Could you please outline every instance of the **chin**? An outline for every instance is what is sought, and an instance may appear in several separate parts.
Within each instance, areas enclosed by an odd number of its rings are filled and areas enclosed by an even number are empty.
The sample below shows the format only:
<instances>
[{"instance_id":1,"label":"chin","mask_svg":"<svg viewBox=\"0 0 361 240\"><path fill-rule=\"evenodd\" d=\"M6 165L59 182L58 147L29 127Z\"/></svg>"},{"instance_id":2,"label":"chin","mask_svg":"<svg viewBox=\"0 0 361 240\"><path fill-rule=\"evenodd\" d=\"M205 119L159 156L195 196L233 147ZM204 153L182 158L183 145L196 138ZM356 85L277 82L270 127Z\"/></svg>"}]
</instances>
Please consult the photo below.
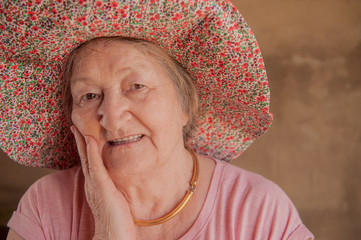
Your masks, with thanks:
<instances>
[{"instance_id":1,"label":"chin","mask_svg":"<svg viewBox=\"0 0 361 240\"><path fill-rule=\"evenodd\" d=\"M123 154L116 154L116 151L112 151L111 153L105 154L102 155L104 165L110 174L119 174L123 175L138 174L148 169L153 169L154 165L152 162L151 158L147 157L139 152L128 152L127 154L121 153Z\"/></svg>"}]
</instances>

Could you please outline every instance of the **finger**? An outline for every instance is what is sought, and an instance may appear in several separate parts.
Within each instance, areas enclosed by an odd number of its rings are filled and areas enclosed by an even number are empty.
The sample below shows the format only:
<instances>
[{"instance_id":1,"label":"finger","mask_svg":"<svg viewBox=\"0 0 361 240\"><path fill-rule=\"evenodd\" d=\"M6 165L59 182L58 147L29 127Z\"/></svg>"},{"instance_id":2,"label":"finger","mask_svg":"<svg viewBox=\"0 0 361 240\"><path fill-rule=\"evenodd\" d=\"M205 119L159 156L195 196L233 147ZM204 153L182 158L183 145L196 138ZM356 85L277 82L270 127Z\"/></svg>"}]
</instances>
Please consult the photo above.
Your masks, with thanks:
<instances>
[{"instance_id":1,"label":"finger","mask_svg":"<svg viewBox=\"0 0 361 240\"><path fill-rule=\"evenodd\" d=\"M79 156L80 158L83 171L83 172L86 178L87 177L89 176L88 162L87 157L86 145L85 141L83 137L75 126L71 126L71 131L73 132L75 139L78 151Z\"/></svg>"},{"instance_id":2,"label":"finger","mask_svg":"<svg viewBox=\"0 0 361 240\"><path fill-rule=\"evenodd\" d=\"M101 155L99 146L97 142L93 137L89 136L87 136L83 137L85 138L87 144L86 148L88 159L88 169L90 177L94 179L93 180L98 181L101 183L105 183L103 182L109 178L109 177L108 173L104 165Z\"/></svg>"}]
</instances>

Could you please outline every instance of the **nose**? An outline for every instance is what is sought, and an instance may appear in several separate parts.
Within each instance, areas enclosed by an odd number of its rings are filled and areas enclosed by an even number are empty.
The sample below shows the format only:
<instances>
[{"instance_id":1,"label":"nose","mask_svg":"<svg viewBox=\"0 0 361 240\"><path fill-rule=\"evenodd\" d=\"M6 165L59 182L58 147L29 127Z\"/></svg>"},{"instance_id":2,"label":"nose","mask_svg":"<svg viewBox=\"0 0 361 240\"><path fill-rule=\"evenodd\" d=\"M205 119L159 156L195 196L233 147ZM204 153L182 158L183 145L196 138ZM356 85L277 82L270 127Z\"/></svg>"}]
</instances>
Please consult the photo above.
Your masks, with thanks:
<instances>
[{"instance_id":1,"label":"nose","mask_svg":"<svg viewBox=\"0 0 361 240\"><path fill-rule=\"evenodd\" d=\"M102 102L98 109L98 113L100 120L100 124L105 130L110 131L119 131L130 118L129 107L129 102L126 97L119 95L121 94L106 95L104 94Z\"/></svg>"}]
</instances>

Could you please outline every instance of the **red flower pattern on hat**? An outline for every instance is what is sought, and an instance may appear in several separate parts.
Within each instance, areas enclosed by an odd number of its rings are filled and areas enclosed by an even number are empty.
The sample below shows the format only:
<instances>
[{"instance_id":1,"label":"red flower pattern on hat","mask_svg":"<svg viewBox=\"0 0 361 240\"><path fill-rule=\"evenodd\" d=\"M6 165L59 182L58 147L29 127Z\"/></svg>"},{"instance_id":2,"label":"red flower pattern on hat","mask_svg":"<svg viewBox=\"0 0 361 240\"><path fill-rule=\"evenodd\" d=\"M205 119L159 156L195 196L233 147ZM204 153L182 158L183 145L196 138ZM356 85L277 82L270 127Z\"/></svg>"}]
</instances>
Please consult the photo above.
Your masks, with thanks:
<instances>
[{"instance_id":1,"label":"red flower pattern on hat","mask_svg":"<svg viewBox=\"0 0 361 240\"><path fill-rule=\"evenodd\" d=\"M269 89L263 60L258 45L252 32L243 18L233 5L227 0L59 0L37 0L35 1L7 1L0 3L0 110L0 146L12 159L24 165L62 169L71 167L78 163L78 156L73 138L63 112L61 103L62 67L70 52L80 44L95 37L108 36L123 36L140 38L154 43L163 48L175 59L189 71L198 89L201 109L198 119L198 128L188 142L197 152L228 161L237 157L259 136L267 130L273 118L269 110Z\"/></svg>"}]
</instances>

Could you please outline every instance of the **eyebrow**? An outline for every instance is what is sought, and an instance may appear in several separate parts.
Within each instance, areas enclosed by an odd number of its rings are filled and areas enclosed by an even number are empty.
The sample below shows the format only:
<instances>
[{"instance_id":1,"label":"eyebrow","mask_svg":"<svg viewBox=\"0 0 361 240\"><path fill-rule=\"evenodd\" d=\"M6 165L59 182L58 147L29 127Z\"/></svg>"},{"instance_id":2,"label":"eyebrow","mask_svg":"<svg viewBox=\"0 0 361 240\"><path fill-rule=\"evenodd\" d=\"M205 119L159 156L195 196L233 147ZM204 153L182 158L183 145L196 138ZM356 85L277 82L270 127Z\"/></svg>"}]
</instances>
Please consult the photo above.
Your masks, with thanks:
<instances>
[{"instance_id":1,"label":"eyebrow","mask_svg":"<svg viewBox=\"0 0 361 240\"><path fill-rule=\"evenodd\" d=\"M115 75L120 75L124 77L131 75L137 76L143 71L144 65L140 65L136 67L132 66L122 68L116 71ZM70 81L72 86L81 85L87 83L93 83L95 79L89 77L84 76L86 77L79 76L81 77L71 78ZM135 69L140 69L140 71L135 71Z\"/></svg>"},{"instance_id":2,"label":"eyebrow","mask_svg":"<svg viewBox=\"0 0 361 240\"><path fill-rule=\"evenodd\" d=\"M70 85L72 89L77 87L80 86L80 87L86 85L88 83L89 85L89 82L93 82L91 78L85 77L80 77L78 78L71 78L70 81Z\"/></svg>"},{"instance_id":3,"label":"eyebrow","mask_svg":"<svg viewBox=\"0 0 361 240\"><path fill-rule=\"evenodd\" d=\"M90 78L85 77L81 77L79 78L74 78L76 79L72 78L70 79L72 83L79 82L84 82L90 80Z\"/></svg>"},{"instance_id":4,"label":"eyebrow","mask_svg":"<svg viewBox=\"0 0 361 240\"><path fill-rule=\"evenodd\" d=\"M125 72L127 73L133 71L134 67L132 66L128 66L130 67L122 67L118 69L115 73L116 75L120 75L120 72ZM85 77L79 77L75 78L71 77L70 80L73 81L84 81L82 82L90 80L93 78Z\"/></svg>"}]
</instances>

